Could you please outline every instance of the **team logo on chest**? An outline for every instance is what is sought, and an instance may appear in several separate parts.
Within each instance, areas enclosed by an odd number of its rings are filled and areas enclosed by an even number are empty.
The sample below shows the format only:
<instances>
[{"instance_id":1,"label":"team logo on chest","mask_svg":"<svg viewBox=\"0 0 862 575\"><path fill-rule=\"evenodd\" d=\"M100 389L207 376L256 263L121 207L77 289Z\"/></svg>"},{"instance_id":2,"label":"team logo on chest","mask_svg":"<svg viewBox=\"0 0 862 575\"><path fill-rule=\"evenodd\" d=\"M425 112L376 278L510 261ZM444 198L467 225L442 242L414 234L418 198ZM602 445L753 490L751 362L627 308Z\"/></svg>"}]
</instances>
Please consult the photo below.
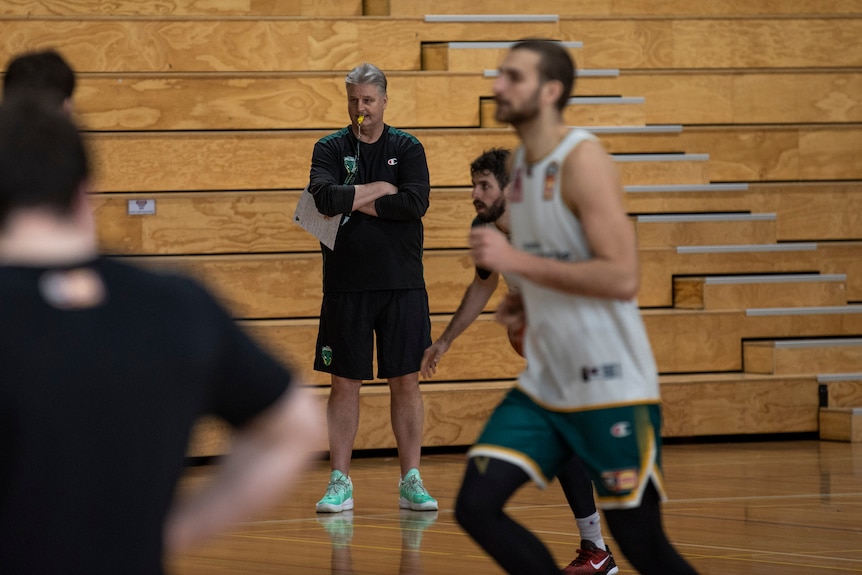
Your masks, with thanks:
<instances>
[{"instance_id":1,"label":"team logo on chest","mask_svg":"<svg viewBox=\"0 0 862 575\"><path fill-rule=\"evenodd\" d=\"M546 201L553 199L560 167L558 162L554 161L547 166L545 173L544 182L543 199Z\"/></svg>"},{"instance_id":2,"label":"team logo on chest","mask_svg":"<svg viewBox=\"0 0 862 575\"><path fill-rule=\"evenodd\" d=\"M514 176L512 183L512 187L509 200L514 203L520 203L523 199L523 183L524 171L523 167L519 167Z\"/></svg>"},{"instance_id":3,"label":"team logo on chest","mask_svg":"<svg viewBox=\"0 0 862 575\"><path fill-rule=\"evenodd\" d=\"M347 173L344 184L352 184L355 179L357 172L358 167L357 158L353 156L343 156L343 164L345 169Z\"/></svg>"}]
</instances>

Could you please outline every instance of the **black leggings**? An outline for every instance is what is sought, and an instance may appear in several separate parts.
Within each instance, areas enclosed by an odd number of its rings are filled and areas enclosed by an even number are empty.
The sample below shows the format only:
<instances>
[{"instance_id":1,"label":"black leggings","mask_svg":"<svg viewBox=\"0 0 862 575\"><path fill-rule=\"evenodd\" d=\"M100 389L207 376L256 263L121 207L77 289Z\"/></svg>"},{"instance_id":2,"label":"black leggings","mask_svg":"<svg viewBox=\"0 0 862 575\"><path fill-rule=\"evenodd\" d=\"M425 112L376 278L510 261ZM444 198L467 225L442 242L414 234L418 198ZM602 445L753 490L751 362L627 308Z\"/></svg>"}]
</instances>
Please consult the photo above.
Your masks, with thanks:
<instances>
[{"instance_id":1,"label":"black leggings","mask_svg":"<svg viewBox=\"0 0 862 575\"><path fill-rule=\"evenodd\" d=\"M503 512L503 506L515 491L529 480L529 476L517 466L497 459L489 459L484 473L479 473L475 458L470 458L455 507L455 518L463 528L508 574L559 575L560 570L551 554L539 539Z\"/></svg>"},{"instance_id":2,"label":"black leggings","mask_svg":"<svg viewBox=\"0 0 862 575\"><path fill-rule=\"evenodd\" d=\"M640 507L629 509L605 510L604 514L607 525L622 553L641 575L697 575L697 573L678 553L667 538L662 526L661 501L652 481L646 487Z\"/></svg>"},{"instance_id":3,"label":"black leggings","mask_svg":"<svg viewBox=\"0 0 862 575\"><path fill-rule=\"evenodd\" d=\"M539 539L503 512L504 505L516 490L529 480L528 475L520 468L510 463L495 459L488 459L483 473L479 471L475 459L470 459L456 504L456 519L469 535L510 574L558 575L560 570L551 554ZM645 575L696 575L696 571L678 554L667 539L662 527L659 495L651 483L646 489L641 506L633 509L605 511L605 520L621 551L638 571Z\"/></svg>"},{"instance_id":4,"label":"black leggings","mask_svg":"<svg viewBox=\"0 0 862 575\"><path fill-rule=\"evenodd\" d=\"M583 518L591 516L597 511L594 498L592 481L584 465L577 456L573 456L560 471L557 476L568 503L576 518Z\"/></svg>"}]
</instances>

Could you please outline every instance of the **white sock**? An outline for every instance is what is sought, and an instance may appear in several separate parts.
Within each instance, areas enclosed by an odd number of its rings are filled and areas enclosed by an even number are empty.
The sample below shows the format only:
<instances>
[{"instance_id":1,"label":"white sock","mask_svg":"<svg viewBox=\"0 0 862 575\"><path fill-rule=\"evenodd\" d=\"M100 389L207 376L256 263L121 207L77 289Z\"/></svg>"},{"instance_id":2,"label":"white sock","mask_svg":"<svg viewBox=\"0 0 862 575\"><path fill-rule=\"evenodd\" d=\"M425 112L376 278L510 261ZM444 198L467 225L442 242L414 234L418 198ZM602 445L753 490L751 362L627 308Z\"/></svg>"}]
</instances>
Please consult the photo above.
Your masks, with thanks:
<instances>
[{"instance_id":1,"label":"white sock","mask_svg":"<svg viewBox=\"0 0 862 575\"><path fill-rule=\"evenodd\" d=\"M601 521L598 511L588 517L580 518L575 518L580 534L580 538L588 540L595 544L599 549L604 551L606 547L602 534Z\"/></svg>"}]
</instances>

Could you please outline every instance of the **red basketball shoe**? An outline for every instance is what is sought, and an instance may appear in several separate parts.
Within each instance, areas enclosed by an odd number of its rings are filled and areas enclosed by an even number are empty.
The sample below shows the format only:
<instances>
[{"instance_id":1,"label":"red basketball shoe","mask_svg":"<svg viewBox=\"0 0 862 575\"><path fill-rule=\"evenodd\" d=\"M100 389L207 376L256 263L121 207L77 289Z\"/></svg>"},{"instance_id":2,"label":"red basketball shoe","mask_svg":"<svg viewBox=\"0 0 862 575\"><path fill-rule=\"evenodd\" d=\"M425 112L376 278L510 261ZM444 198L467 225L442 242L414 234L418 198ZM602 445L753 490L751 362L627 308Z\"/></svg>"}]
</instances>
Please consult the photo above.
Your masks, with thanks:
<instances>
[{"instance_id":1,"label":"red basketball shoe","mask_svg":"<svg viewBox=\"0 0 862 575\"><path fill-rule=\"evenodd\" d=\"M619 570L609 549L603 550L599 549L595 544L588 540L581 540L577 558L570 563L566 568L561 571L561 575L615 575Z\"/></svg>"}]
</instances>

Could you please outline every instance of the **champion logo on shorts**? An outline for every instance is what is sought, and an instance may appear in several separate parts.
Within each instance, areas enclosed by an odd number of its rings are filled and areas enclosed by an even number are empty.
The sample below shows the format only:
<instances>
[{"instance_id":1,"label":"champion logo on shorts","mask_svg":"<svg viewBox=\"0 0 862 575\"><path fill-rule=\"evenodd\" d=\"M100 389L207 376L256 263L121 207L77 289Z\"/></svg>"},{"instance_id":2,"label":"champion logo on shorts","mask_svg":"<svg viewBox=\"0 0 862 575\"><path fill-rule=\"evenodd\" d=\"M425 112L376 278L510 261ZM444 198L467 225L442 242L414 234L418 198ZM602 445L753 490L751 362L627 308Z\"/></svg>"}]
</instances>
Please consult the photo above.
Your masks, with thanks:
<instances>
[{"instance_id":1,"label":"champion logo on shorts","mask_svg":"<svg viewBox=\"0 0 862 575\"><path fill-rule=\"evenodd\" d=\"M610 429L610 433L612 437L619 438L624 438L630 436L632 433L632 426L631 422L625 421L621 421L613 424Z\"/></svg>"},{"instance_id":2,"label":"champion logo on shorts","mask_svg":"<svg viewBox=\"0 0 862 575\"><path fill-rule=\"evenodd\" d=\"M325 366L330 366L332 362L332 349L328 346L323 346L321 349L321 357Z\"/></svg>"},{"instance_id":3,"label":"champion logo on shorts","mask_svg":"<svg viewBox=\"0 0 862 575\"><path fill-rule=\"evenodd\" d=\"M388 158L387 164L390 166L394 166L398 164L398 162L397 158L390 158L389 160Z\"/></svg>"}]
</instances>

